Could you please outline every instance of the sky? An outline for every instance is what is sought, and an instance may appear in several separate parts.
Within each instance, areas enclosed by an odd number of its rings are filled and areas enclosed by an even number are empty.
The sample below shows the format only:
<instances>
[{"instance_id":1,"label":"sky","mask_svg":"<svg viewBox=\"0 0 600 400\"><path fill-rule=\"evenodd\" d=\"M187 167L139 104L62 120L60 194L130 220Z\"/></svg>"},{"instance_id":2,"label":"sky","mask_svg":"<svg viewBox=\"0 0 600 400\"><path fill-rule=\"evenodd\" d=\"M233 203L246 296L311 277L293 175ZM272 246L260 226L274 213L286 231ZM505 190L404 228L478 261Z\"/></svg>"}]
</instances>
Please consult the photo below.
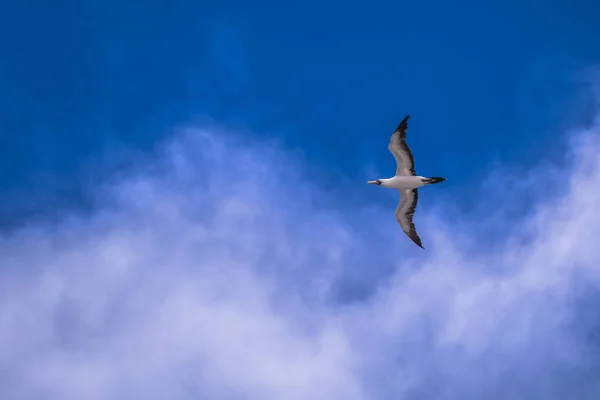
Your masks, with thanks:
<instances>
[{"instance_id":1,"label":"sky","mask_svg":"<svg viewBox=\"0 0 600 400\"><path fill-rule=\"evenodd\" d=\"M544 2L372 2L361 7L333 1L287 5L264 2L108 2L0 3L0 388L9 399L410 399L597 399L600 394L598 292L600 288L599 212L600 152L600 9L592 0ZM449 178L445 183L421 189L415 221L426 250L419 249L403 234L393 216L398 199L395 191L366 185L367 180L393 175L394 161L386 146L393 129L406 114L411 115L407 140L415 156L417 174Z\"/></svg>"}]
</instances>

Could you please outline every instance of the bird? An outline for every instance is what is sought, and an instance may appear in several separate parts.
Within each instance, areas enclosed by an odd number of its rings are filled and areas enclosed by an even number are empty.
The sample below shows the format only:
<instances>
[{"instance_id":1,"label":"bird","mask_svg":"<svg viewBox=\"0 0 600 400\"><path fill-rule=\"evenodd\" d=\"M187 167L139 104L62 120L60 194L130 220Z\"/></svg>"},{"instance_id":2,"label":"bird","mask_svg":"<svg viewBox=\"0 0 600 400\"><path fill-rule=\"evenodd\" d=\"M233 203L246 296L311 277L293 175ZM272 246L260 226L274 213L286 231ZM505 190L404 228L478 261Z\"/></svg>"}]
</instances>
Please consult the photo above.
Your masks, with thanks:
<instances>
[{"instance_id":1,"label":"bird","mask_svg":"<svg viewBox=\"0 0 600 400\"><path fill-rule=\"evenodd\" d=\"M418 246L424 249L422 241L417 232L413 221L413 217L418 204L418 188L423 186L440 183L447 180L443 177L424 177L416 174L414 163L414 158L411 151L406 142L406 136L410 115L406 115L406 117L402 120L393 133L388 144L388 149L395 158L397 166L395 176L391 178L378 179L369 181L367 183L399 190L400 196L400 200L395 212L395 217L402 229L411 240Z\"/></svg>"}]
</instances>

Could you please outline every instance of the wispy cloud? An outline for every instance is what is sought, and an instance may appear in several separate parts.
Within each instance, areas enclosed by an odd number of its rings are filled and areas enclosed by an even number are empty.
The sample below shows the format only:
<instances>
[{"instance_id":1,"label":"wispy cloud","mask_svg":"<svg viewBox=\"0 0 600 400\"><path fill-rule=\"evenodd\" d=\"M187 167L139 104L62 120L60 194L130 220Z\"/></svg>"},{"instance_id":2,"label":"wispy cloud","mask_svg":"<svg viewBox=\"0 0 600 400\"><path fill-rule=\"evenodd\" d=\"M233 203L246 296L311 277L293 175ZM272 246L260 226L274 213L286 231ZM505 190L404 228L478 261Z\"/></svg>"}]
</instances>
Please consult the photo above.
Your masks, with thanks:
<instances>
[{"instance_id":1,"label":"wispy cloud","mask_svg":"<svg viewBox=\"0 0 600 400\"><path fill-rule=\"evenodd\" d=\"M112 184L96 189L97 210L89 216L65 215L59 223L33 223L0 239L0 384L4 398L59 399L431 399L600 398L596 318L589 305L596 304L600 282L600 190L599 128L574 133L567 169L535 169L523 177L502 180L501 187L487 186L479 195L481 202L500 197L486 216L480 209L473 218L463 213L448 219L442 213L451 203L420 209L417 218L428 249L417 252L395 224L392 209L337 198L337 194L308 181L300 161L275 145L238 133L200 126L177 134L151 163L144 163ZM533 205L517 216L504 211L525 192ZM539 182L555 185L560 190L546 190ZM485 234L489 230L495 232L494 243Z\"/></svg>"}]
</instances>

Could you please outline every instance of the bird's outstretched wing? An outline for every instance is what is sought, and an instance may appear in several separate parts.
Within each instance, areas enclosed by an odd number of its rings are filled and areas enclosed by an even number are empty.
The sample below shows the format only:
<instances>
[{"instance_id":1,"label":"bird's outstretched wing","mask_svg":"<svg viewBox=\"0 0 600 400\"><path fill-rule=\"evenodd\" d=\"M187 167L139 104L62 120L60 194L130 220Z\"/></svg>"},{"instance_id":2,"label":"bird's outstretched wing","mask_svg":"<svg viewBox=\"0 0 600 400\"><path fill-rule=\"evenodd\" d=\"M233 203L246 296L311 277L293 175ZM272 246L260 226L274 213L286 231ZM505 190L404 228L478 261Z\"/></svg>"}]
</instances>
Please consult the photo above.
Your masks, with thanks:
<instances>
[{"instance_id":1,"label":"bird's outstretched wing","mask_svg":"<svg viewBox=\"0 0 600 400\"><path fill-rule=\"evenodd\" d=\"M414 163L414 159L411 151L406 142L407 122L410 116L408 114L400 123L392 135L388 147L389 150L395 158L397 165L396 175L399 176L403 175L405 176L410 175L415 176L416 174Z\"/></svg>"},{"instance_id":2,"label":"bird's outstretched wing","mask_svg":"<svg viewBox=\"0 0 600 400\"><path fill-rule=\"evenodd\" d=\"M421 240L416 230L413 220L414 213L417 207L418 199L418 189L400 189L400 201L395 212L395 217L403 230L412 241L420 247L423 248Z\"/></svg>"}]
</instances>

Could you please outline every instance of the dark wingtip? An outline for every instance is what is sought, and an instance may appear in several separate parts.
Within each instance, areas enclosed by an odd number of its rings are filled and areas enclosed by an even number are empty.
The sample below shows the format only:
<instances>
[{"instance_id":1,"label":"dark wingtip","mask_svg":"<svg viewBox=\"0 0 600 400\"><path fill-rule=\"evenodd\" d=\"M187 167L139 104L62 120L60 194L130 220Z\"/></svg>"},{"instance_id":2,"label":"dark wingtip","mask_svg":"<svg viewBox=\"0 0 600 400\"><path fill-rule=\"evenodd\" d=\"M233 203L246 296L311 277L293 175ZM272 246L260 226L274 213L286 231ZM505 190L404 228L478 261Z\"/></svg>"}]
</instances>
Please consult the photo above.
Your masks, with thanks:
<instances>
[{"instance_id":1,"label":"dark wingtip","mask_svg":"<svg viewBox=\"0 0 600 400\"><path fill-rule=\"evenodd\" d=\"M400 122L395 131L396 132L406 129L408 119L410 118L410 114L407 114L404 119Z\"/></svg>"},{"instance_id":2,"label":"dark wingtip","mask_svg":"<svg viewBox=\"0 0 600 400\"><path fill-rule=\"evenodd\" d=\"M411 240L412 241L418 246L423 249L425 248L422 246L422 242L419 236L417 235L416 237L411 235L408 235Z\"/></svg>"}]
</instances>

